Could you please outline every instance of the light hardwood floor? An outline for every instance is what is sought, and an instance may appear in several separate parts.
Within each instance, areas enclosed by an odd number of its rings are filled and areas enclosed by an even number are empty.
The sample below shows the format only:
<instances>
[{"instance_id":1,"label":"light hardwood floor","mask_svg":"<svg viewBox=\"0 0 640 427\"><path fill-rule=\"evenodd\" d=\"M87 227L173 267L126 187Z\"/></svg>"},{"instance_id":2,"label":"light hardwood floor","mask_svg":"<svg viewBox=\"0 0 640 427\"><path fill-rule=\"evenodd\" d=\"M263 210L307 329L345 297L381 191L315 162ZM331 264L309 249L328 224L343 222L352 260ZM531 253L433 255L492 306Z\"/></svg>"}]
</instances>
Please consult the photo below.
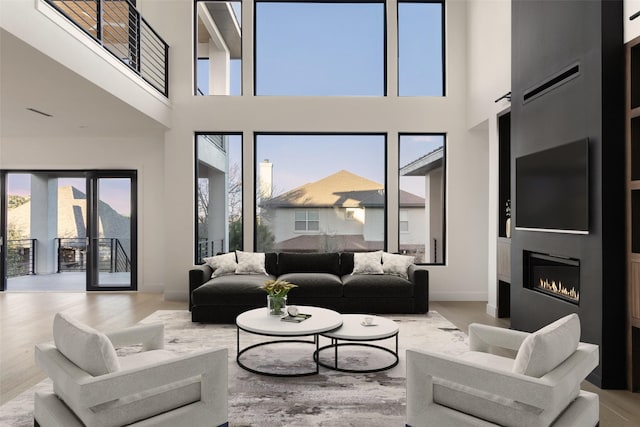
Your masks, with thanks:
<instances>
[{"instance_id":1,"label":"light hardwood floor","mask_svg":"<svg viewBox=\"0 0 640 427\"><path fill-rule=\"evenodd\" d=\"M159 309L187 309L185 302L164 301L161 295L144 293L66 293L60 292L40 293L36 292L22 293L0 293L0 405L11 399L46 378L33 361L33 348L36 343L52 340L51 331L52 321L56 312L62 311L100 330L111 330L132 325ZM582 387L600 394L601 408L601 427L640 427L640 394L619 390L601 390L585 382ZM470 323L477 322L509 328L509 319L496 319L486 314L484 302L430 302L430 309L437 311L459 328L466 331Z\"/></svg>"}]
</instances>

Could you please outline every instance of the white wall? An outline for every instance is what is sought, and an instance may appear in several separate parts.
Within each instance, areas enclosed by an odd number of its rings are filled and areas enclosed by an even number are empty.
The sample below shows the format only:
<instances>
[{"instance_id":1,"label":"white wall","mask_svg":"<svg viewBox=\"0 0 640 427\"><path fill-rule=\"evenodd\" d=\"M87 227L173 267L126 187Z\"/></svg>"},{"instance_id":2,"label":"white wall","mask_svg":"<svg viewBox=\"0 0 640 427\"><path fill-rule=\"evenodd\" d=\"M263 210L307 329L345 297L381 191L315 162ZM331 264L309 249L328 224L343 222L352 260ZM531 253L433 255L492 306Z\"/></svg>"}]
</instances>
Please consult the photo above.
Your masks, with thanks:
<instances>
[{"instance_id":1,"label":"white wall","mask_svg":"<svg viewBox=\"0 0 640 427\"><path fill-rule=\"evenodd\" d=\"M468 60L472 65L474 60L468 56L467 1L453 0L446 3L447 53L447 96L442 98L418 97L397 98L397 34L394 28L388 28L388 97L252 97L251 75L253 68L253 28L245 24L243 51L243 96L193 97L193 0L139 0L138 5L144 16L170 45L170 88L171 98L170 129L162 136L136 139L50 138L43 140L2 140L2 167L35 169L114 168L130 168L139 170L139 194L140 290L164 289L165 298L186 300L188 295L187 272L194 260L194 132L243 132L243 183L254 183L254 132L385 132L387 136L387 230L397 230L398 212L398 132L423 133L442 132L447 134L446 202L447 216L447 265L430 267L430 300L486 300L488 285L487 229L489 206L488 148L486 140L468 131ZM255 189L246 184L243 190L244 218L253 218ZM244 250L253 250L253 221L244 221ZM252 2L243 2L243 22L250 22L253 15ZM398 233L390 232L388 236L388 251L395 252L398 247ZM391 0L387 4L387 15L395 23L396 3ZM121 93L128 86L124 83L113 90ZM63 55L60 59L75 64L77 60L68 59Z\"/></svg>"},{"instance_id":2,"label":"white wall","mask_svg":"<svg viewBox=\"0 0 640 427\"><path fill-rule=\"evenodd\" d=\"M162 124L170 125L170 102L151 86L146 83L131 70L110 54L102 47L42 0L2 0L0 7L0 26L9 32L98 86Z\"/></svg>"},{"instance_id":3,"label":"white wall","mask_svg":"<svg viewBox=\"0 0 640 427\"><path fill-rule=\"evenodd\" d=\"M485 213L486 245L485 251L487 256L486 278L487 288L487 313L497 317L497 242L498 232L497 228L498 216L498 148L497 115L509 109L510 103L504 99L496 103L495 100L511 90L511 0L468 1L468 86L467 121L468 127L473 134L478 146L482 146L485 151L484 159L487 167L485 189L486 193L487 209Z\"/></svg>"},{"instance_id":4,"label":"white wall","mask_svg":"<svg viewBox=\"0 0 640 427\"><path fill-rule=\"evenodd\" d=\"M396 97L395 49L397 33L390 29L387 46L389 55L388 97L251 97L252 90L250 74L253 68L253 32L251 26L244 25L243 64L243 88L245 96L227 96L193 97L192 0L167 0L160 3L149 0L141 0L139 5L143 13L171 46L170 84L174 109L172 129L166 133L165 146L166 169L165 192L175 199L166 206L166 236L171 245L166 248L165 261L166 299L187 299L187 271L193 263L193 207L193 191L184 191L193 188L193 131L230 132L243 132L243 149L245 156L243 167L243 182L254 183L253 132L387 132L388 167L387 188L389 197L388 228L393 231L397 226L397 168L398 151L397 136L399 132L446 132L448 143L447 191L448 227L447 265L430 267L430 299L486 299L487 287L486 235L477 231L486 229L487 213L487 165L477 159L486 158L486 147L469 141L470 136L466 130L466 42L466 1L447 2L447 98ZM252 187L244 186L244 218L252 218L254 206ZM252 250L253 221L244 221L245 250ZM243 22L250 22L253 13L251 1L243 4ZM389 233L389 251L397 251L397 233ZM395 3L391 0L387 4L388 13L394 13Z\"/></svg>"},{"instance_id":5,"label":"white wall","mask_svg":"<svg viewBox=\"0 0 640 427\"><path fill-rule=\"evenodd\" d=\"M104 169L136 169L138 173L138 290L148 292L162 292L166 285L165 271L163 267L165 247L173 245L166 237L163 213L172 202L172 197L164 197L163 187L165 178L164 174L163 135L160 133L152 137L124 139L79 137L53 137L45 139L33 138L3 138L1 142L2 157L0 165L1 169L50 170Z\"/></svg>"},{"instance_id":6,"label":"white wall","mask_svg":"<svg viewBox=\"0 0 640 427\"><path fill-rule=\"evenodd\" d=\"M640 35L640 17L635 18L633 21L629 21L629 17L638 12L640 12L640 0L623 0L624 41L626 43L632 40Z\"/></svg>"},{"instance_id":7,"label":"white wall","mask_svg":"<svg viewBox=\"0 0 640 427\"><path fill-rule=\"evenodd\" d=\"M488 118L495 110L495 100L511 90L511 0L470 0L468 4L468 31L467 35L468 51L468 98L467 109L469 129L473 128Z\"/></svg>"}]
</instances>

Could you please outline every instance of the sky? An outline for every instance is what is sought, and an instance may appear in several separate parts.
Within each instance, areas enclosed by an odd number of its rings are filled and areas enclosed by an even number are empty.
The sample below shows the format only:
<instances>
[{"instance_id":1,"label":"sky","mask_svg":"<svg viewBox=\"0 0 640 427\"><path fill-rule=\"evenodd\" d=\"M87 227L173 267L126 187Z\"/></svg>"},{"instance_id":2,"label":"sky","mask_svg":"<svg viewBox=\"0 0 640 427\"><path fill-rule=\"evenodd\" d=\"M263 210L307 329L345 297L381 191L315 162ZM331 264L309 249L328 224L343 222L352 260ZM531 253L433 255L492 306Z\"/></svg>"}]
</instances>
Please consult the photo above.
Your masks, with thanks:
<instances>
[{"instance_id":1,"label":"sky","mask_svg":"<svg viewBox=\"0 0 640 427\"><path fill-rule=\"evenodd\" d=\"M131 212L130 193L130 180L122 178L100 178L98 189L100 200L106 203L123 216L130 216ZM31 174L26 174L8 173L7 193L11 195L30 196L31 192ZM58 178L58 187L68 186L72 186L86 194L86 178Z\"/></svg>"},{"instance_id":2,"label":"sky","mask_svg":"<svg viewBox=\"0 0 640 427\"><path fill-rule=\"evenodd\" d=\"M385 80L384 3L317 3L265 2L256 4L256 95L309 96L383 96ZM443 96L442 49L442 5L437 3L400 2L398 7L399 33L398 60L399 96ZM241 95L241 60L232 60L230 95ZM198 87L208 94L207 63L198 63ZM233 1L232 5L240 23L240 3ZM331 30L327 31L328 22Z\"/></svg>"}]
</instances>

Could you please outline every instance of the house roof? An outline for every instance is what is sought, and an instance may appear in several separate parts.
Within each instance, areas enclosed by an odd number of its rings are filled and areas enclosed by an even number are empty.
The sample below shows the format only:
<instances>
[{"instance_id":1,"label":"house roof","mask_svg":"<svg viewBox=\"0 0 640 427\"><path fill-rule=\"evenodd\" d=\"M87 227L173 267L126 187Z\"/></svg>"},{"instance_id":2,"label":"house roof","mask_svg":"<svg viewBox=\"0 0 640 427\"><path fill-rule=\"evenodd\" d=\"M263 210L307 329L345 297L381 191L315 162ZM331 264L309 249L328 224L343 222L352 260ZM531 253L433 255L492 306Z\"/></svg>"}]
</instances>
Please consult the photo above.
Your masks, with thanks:
<instances>
[{"instance_id":1,"label":"house roof","mask_svg":"<svg viewBox=\"0 0 640 427\"><path fill-rule=\"evenodd\" d=\"M261 206L276 208L301 207L383 207L385 203L384 185L360 176L346 170L342 170L315 182L305 184L271 199L262 201ZM425 201L422 197L400 190L400 207L424 207Z\"/></svg>"},{"instance_id":2,"label":"house roof","mask_svg":"<svg viewBox=\"0 0 640 427\"><path fill-rule=\"evenodd\" d=\"M434 170L442 167L443 163L443 146L436 149L419 158L400 168L400 176L425 176Z\"/></svg>"}]
</instances>

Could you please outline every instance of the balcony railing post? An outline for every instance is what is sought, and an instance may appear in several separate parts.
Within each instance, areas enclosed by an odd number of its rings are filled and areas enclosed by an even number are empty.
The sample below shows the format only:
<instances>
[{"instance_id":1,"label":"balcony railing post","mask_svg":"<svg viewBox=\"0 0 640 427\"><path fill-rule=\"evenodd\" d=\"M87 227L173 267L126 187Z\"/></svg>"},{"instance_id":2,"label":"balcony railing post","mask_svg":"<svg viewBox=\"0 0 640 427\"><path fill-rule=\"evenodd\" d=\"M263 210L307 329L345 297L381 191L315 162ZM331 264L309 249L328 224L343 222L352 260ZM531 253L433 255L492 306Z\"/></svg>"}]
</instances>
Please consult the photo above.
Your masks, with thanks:
<instances>
[{"instance_id":1,"label":"balcony railing post","mask_svg":"<svg viewBox=\"0 0 640 427\"><path fill-rule=\"evenodd\" d=\"M31 239L31 255L32 253L31 262L31 273L35 275L36 274L36 270L37 250L37 239Z\"/></svg>"},{"instance_id":2,"label":"balcony railing post","mask_svg":"<svg viewBox=\"0 0 640 427\"><path fill-rule=\"evenodd\" d=\"M142 51L141 34L141 16L139 12L134 9L136 16L136 63L136 69L140 74L141 70L141 55Z\"/></svg>"},{"instance_id":3,"label":"balcony railing post","mask_svg":"<svg viewBox=\"0 0 640 427\"><path fill-rule=\"evenodd\" d=\"M98 41L99 41L101 45L104 45L103 38L102 39L103 30L102 32L103 18L103 12L102 1L104 0L96 0L96 37Z\"/></svg>"},{"instance_id":4,"label":"balcony railing post","mask_svg":"<svg viewBox=\"0 0 640 427\"><path fill-rule=\"evenodd\" d=\"M169 48L168 44L164 43L164 66L165 70L164 75L164 93L165 97L169 98Z\"/></svg>"}]
</instances>

